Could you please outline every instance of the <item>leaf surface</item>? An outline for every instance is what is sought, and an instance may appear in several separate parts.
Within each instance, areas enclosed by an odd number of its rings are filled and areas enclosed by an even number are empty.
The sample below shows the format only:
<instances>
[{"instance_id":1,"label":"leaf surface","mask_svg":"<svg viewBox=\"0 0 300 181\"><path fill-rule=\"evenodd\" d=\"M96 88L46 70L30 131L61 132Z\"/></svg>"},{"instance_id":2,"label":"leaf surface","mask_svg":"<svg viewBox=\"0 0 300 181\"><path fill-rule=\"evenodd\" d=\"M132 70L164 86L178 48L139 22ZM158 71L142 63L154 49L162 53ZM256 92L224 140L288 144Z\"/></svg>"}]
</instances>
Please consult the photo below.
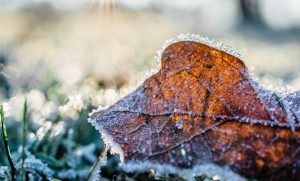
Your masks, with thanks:
<instances>
[{"instance_id":1,"label":"leaf surface","mask_svg":"<svg viewBox=\"0 0 300 181\"><path fill-rule=\"evenodd\" d=\"M189 169L199 165L214 164L222 167L226 166L235 172L245 177L269 179L282 178L296 180L300 178L300 140L299 121L300 117L299 94L295 93L289 95L279 94L266 90L257 84L249 75L246 67L240 59L226 52L198 42L188 41L180 41L169 45L163 52L161 58L161 68L159 72L146 79L143 84L130 94L106 110L93 113L91 117L91 123L110 139L111 144L117 146L121 152L125 163L141 163L145 161L156 164L162 164L181 169Z\"/></svg>"}]
</instances>

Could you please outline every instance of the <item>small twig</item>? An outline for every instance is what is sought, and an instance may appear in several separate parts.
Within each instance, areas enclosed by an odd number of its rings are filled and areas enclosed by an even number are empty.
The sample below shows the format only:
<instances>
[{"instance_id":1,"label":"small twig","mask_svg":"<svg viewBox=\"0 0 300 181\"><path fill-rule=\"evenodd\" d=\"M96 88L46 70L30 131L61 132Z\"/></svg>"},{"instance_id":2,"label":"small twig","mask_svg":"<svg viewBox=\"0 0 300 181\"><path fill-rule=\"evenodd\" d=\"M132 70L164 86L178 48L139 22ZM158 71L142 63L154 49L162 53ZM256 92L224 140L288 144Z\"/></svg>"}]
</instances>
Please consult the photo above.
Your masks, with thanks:
<instances>
[{"instance_id":1,"label":"small twig","mask_svg":"<svg viewBox=\"0 0 300 181\"><path fill-rule=\"evenodd\" d=\"M15 180L14 176L19 173L17 171L17 170L13 162L12 157L10 151L9 144L8 146L7 134L6 130L5 119L4 115L3 106L1 105L0 113L1 119L2 128L3 138L5 148L6 152L10 167L11 167L12 180Z\"/></svg>"},{"instance_id":2,"label":"small twig","mask_svg":"<svg viewBox=\"0 0 300 181\"><path fill-rule=\"evenodd\" d=\"M95 170L102 160L104 156L105 155L107 150L106 151L106 146L104 143L104 147L103 150L99 156L98 159L94 165L92 169L89 173L87 177L86 176L86 181L89 181L90 179L90 178Z\"/></svg>"},{"instance_id":3,"label":"small twig","mask_svg":"<svg viewBox=\"0 0 300 181\"><path fill-rule=\"evenodd\" d=\"M22 146L22 177L21 175L22 181L25 181L26 179L25 161L26 157L26 145L27 129L27 113L28 109L27 104L27 99L25 99L23 111L23 129Z\"/></svg>"}]
</instances>

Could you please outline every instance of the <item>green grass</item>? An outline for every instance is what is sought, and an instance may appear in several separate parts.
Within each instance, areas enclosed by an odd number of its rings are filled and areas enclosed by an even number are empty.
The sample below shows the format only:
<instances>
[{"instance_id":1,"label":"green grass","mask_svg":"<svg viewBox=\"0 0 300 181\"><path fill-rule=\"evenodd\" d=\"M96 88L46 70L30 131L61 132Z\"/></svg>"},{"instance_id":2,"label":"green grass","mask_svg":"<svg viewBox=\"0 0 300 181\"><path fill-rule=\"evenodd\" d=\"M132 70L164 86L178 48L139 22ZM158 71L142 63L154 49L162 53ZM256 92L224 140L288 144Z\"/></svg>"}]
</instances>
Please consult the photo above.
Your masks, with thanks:
<instances>
[{"instance_id":1,"label":"green grass","mask_svg":"<svg viewBox=\"0 0 300 181\"><path fill-rule=\"evenodd\" d=\"M12 158L10 150L8 143L7 133L6 129L5 118L3 107L1 104L0 114L1 118L1 123L3 136L3 140L5 148L7 158L9 162L9 165L11 169L11 177L13 181L15 176L16 175L18 174L18 172Z\"/></svg>"}]
</instances>

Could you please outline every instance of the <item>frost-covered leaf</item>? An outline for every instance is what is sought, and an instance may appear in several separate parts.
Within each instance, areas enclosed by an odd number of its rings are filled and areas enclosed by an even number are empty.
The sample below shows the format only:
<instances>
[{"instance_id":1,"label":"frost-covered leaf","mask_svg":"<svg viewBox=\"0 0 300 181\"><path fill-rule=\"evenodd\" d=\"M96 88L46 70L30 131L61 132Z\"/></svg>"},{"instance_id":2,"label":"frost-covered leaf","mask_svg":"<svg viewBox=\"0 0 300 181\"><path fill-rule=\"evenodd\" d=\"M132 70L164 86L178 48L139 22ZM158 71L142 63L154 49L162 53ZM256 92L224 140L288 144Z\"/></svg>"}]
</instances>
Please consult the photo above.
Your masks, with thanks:
<instances>
[{"instance_id":1,"label":"frost-covered leaf","mask_svg":"<svg viewBox=\"0 0 300 181\"><path fill-rule=\"evenodd\" d=\"M188 37L181 36L176 42L170 41L161 54L161 69L155 74L150 77L139 87L133 92L105 111L95 111L91 116L90 122L99 130L107 144L116 152L120 154L123 161L123 167L128 170L140 170L152 168L169 172L176 172L187 177L192 173L211 176L218 175L229 180L239 180L243 178L233 174L234 172L249 178L277 178L293 179L300 178L300 130L299 94L295 93L275 92L262 88L251 78L244 64L231 49L196 36L188 34Z\"/></svg>"},{"instance_id":2,"label":"frost-covered leaf","mask_svg":"<svg viewBox=\"0 0 300 181\"><path fill-rule=\"evenodd\" d=\"M24 167L26 171L26 173L28 173L33 180L52 180L53 172L48 166L36 158L28 152L28 156L25 160L25 164ZM17 163L17 169L20 170L22 169L22 163L21 161Z\"/></svg>"}]
</instances>

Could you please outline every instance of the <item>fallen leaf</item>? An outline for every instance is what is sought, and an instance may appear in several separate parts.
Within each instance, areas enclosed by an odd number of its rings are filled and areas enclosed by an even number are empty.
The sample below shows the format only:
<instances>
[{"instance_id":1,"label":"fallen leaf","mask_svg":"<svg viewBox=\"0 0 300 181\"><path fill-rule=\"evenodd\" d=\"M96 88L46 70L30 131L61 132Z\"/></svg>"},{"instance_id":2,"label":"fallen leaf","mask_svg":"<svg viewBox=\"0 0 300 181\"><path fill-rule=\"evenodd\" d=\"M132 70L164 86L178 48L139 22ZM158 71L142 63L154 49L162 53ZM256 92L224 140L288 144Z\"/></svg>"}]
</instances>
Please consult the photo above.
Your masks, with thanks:
<instances>
[{"instance_id":1,"label":"fallen leaf","mask_svg":"<svg viewBox=\"0 0 300 181\"><path fill-rule=\"evenodd\" d=\"M110 147L114 148L120 154L127 168L136 168L143 169L148 168L161 169L171 172L199 168L198 173L202 171L210 171L208 167L213 165L212 169L227 168L244 177L269 180L300 180L300 133L299 129L300 109L300 93L292 93L278 92L265 89L252 79L244 63L232 53L226 49L219 49L209 46L203 42L190 41L171 42L164 50L161 56L161 69L155 74L145 80L143 84L130 94L106 110L93 112L90 121L100 132Z\"/></svg>"}]
</instances>

